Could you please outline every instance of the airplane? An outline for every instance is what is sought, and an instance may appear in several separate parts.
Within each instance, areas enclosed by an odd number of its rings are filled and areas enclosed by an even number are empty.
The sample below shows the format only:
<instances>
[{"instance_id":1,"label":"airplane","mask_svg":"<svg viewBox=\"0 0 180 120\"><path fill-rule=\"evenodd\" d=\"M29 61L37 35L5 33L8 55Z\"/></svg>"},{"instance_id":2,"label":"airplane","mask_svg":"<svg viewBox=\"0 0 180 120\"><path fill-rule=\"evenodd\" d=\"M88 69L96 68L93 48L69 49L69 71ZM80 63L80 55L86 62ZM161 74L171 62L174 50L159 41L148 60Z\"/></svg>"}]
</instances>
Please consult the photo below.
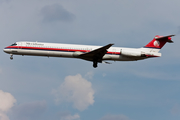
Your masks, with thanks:
<instances>
[{"instance_id":1,"label":"airplane","mask_svg":"<svg viewBox=\"0 0 180 120\"><path fill-rule=\"evenodd\" d=\"M37 56L56 57L77 58L93 62L93 66L95 69L98 65L98 63L103 63L101 62L110 63L105 61L108 61L106 60L115 61L134 61L146 59L148 58L159 57L161 56L161 53L159 53L160 49L168 42L169 43L174 43L171 39L171 37L176 35L161 36L157 35L156 35L152 41L150 42L145 46L141 48L134 48L114 47L110 47L115 44L110 44L103 46L82 45L74 44L60 44L54 43L34 42L23 41L21 42L16 42L13 44L4 48L4 52L10 54L10 59L12 60L13 59L13 55L20 55L25 56L23 55Z\"/></svg>"}]
</instances>

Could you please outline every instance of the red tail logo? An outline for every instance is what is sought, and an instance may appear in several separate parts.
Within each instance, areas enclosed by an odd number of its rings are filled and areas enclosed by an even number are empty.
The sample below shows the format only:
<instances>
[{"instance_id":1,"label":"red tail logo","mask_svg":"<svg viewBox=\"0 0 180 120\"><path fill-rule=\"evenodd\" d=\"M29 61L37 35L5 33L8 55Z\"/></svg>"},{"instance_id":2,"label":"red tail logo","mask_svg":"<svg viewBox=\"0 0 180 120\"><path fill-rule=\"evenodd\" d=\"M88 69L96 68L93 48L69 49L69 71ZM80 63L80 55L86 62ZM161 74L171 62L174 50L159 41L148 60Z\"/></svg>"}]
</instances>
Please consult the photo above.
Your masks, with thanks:
<instances>
[{"instance_id":1,"label":"red tail logo","mask_svg":"<svg viewBox=\"0 0 180 120\"><path fill-rule=\"evenodd\" d=\"M156 35L154 39L145 46L147 48L154 48L161 49L166 43L167 42L173 42L171 40L171 36L175 36L174 35L168 36L162 36Z\"/></svg>"}]
</instances>

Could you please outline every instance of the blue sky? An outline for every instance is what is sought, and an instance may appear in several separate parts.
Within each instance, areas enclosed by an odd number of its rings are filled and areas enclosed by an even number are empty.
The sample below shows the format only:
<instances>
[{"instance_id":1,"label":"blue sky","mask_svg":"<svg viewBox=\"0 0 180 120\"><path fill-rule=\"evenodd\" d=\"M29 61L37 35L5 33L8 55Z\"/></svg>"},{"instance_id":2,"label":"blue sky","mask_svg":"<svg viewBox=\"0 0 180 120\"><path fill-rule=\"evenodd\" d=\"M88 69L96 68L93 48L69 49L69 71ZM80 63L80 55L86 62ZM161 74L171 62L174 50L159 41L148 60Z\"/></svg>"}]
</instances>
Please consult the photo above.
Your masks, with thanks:
<instances>
[{"instance_id":1,"label":"blue sky","mask_svg":"<svg viewBox=\"0 0 180 120\"><path fill-rule=\"evenodd\" d=\"M47 120L51 119L58 120L145 120L157 120L161 119L166 120L175 120L180 119L180 65L179 44L180 22L179 7L180 1L176 0L154 0L148 1L138 0L134 1L130 0L44 0L15 0L0 0L0 45L1 49L0 72L0 120ZM137 48L145 45L152 40L155 35L168 35L170 34L177 34L172 39L174 43L165 45L161 51L163 57L133 62L112 62L112 64L99 64L98 68L94 69L91 62L76 59L23 56L15 56L13 61L9 60L10 55L4 53L3 48L17 41L32 41L76 44L105 45L113 42L118 47L128 47Z\"/></svg>"}]
</instances>

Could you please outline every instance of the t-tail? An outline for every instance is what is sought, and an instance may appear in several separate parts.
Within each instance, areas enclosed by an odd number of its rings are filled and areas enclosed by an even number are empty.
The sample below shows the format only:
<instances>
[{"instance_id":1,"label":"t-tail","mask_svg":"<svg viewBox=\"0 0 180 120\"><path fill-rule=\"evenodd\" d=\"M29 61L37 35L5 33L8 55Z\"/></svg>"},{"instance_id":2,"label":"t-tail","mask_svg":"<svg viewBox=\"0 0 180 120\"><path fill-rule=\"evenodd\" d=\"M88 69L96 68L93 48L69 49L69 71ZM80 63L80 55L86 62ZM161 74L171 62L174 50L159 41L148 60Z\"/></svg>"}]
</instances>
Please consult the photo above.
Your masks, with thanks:
<instances>
[{"instance_id":1,"label":"t-tail","mask_svg":"<svg viewBox=\"0 0 180 120\"><path fill-rule=\"evenodd\" d=\"M152 41L150 42L145 46L144 47L143 49L147 49L145 50L149 51L147 50L152 51L153 50L155 52L159 52L162 47L168 42L169 43L173 43L173 41L171 39L172 36L176 36L174 35L162 36L156 35Z\"/></svg>"}]
</instances>

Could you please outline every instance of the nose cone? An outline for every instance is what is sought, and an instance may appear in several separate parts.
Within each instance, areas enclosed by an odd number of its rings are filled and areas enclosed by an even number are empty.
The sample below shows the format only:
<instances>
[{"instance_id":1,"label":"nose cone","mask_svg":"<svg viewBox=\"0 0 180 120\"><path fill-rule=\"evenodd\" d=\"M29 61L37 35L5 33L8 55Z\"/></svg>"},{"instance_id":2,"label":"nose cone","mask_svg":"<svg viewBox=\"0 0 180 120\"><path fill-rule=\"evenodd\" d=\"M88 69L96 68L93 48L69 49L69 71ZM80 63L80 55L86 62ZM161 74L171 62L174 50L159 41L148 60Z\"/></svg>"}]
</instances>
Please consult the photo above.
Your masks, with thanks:
<instances>
[{"instance_id":1,"label":"nose cone","mask_svg":"<svg viewBox=\"0 0 180 120\"><path fill-rule=\"evenodd\" d=\"M11 49L10 49L6 47L5 49L4 47L3 51L6 53L10 53L11 51Z\"/></svg>"}]
</instances>

